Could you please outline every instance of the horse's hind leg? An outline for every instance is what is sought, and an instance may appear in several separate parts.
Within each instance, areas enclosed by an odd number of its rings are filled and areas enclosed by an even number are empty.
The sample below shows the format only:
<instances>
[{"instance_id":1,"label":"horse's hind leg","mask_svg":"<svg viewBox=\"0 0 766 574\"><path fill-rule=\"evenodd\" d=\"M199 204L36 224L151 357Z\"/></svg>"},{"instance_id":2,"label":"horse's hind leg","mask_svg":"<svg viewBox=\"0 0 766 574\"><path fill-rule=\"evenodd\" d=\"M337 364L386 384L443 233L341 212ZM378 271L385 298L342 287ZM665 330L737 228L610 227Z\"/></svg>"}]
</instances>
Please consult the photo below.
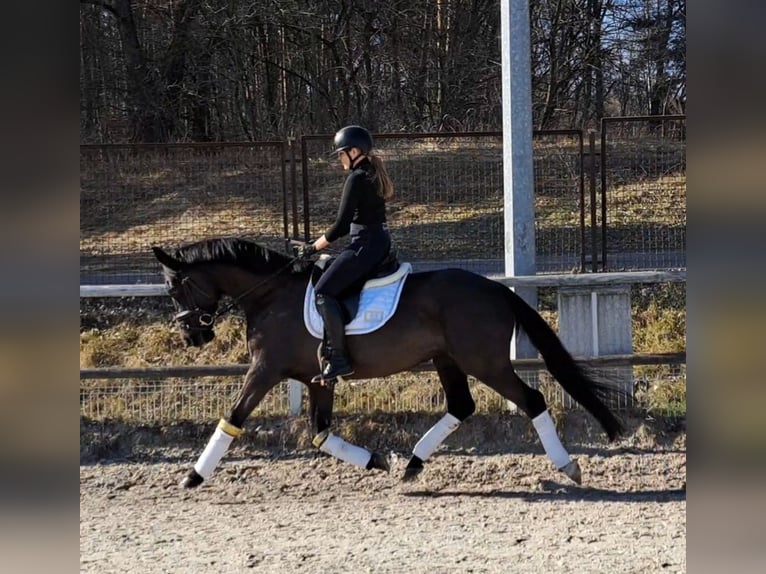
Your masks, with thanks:
<instances>
[{"instance_id":1,"label":"horse's hind leg","mask_svg":"<svg viewBox=\"0 0 766 574\"><path fill-rule=\"evenodd\" d=\"M334 385L323 385L309 384L309 409L311 421L315 432L315 436L312 442L319 450L346 462L368 470L377 469L389 471L389 464L385 457L379 454L347 442L330 431L334 398Z\"/></svg>"},{"instance_id":2,"label":"horse's hind leg","mask_svg":"<svg viewBox=\"0 0 766 574\"><path fill-rule=\"evenodd\" d=\"M563 472L579 485L581 481L581 473L578 463L572 459L560 441L552 419L549 414L545 400L541 392L528 386L516 373L509 363L500 373L486 375L480 378L486 385L495 390L503 397L513 402L532 419L533 425L542 443L546 453L557 469Z\"/></svg>"},{"instance_id":3,"label":"horse's hind leg","mask_svg":"<svg viewBox=\"0 0 766 574\"><path fill-rule=\"evenodd\" d=\"M432 359L444 390L447 404L447 413L418 441L413 450L413 454L405 470L403 480L413 480L423 469L423 464L448 436L454 432L462 422L475 412L475 404L469 391L467 376L452 359L446 356L440 356Z\"/></svg>"}]
</instances>

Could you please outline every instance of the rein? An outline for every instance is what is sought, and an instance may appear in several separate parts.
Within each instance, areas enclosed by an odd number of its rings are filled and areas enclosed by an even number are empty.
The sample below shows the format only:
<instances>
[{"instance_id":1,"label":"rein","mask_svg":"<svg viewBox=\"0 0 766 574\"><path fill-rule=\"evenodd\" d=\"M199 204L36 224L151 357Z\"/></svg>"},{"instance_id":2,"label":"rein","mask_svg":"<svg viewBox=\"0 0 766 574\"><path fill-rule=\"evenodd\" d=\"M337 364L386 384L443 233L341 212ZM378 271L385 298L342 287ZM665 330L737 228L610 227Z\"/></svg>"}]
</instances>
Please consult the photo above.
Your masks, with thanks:
<instances>
[{"instance_id":1,"label":"rein","mask_svg":"<svg viewBox=\"0 0 766 574\"><path fill-rule=\"evenodd\" d=\"M234 298L227 304L212 314L201 310L193 297L188 296L191 289L196 290L209 299L214 299L208 292L197 284L190 278L186 275L181 281L181 285L187 292L187 299L195 305L194 309L186 310L182 311L175 316L175 321L182 321L186 319L190 316L196 315L196 319L199 326L205 329L211 328L219 318L236 306L242 299L261 287L274 279L284 271L296 263L301 258L295 257L270 275L249 288ZM187 324L187 328L195 331L195 327Z\"/></svg>"}]
</instances>

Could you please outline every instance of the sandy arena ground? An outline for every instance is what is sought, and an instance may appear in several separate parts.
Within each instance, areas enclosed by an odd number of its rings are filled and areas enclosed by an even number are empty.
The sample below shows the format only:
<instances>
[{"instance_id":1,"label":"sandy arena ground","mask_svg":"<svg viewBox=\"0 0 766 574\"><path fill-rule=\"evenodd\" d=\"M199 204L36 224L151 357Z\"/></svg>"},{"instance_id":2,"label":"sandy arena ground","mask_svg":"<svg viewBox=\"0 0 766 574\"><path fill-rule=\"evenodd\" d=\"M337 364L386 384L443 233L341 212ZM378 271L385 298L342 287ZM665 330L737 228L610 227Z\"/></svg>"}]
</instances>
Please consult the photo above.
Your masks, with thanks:
<instances>
[{"instance_id":1,"label":"sandy arena ground","mask_svg":"<svg viewBox=\"0 0 766 574\"><path fill-rule=\"evenodd\" d=\"M584 481L580 488L555 471L544 455L525 453L486 455L453 451L436 453L415 483L400 482L406 453L392 454L392 472L364 471L307 450L281 458L267 451L234 451L225 458L212 478L196 490L180 490L177 485L203 449L166 449L139 463L126 460L92 462L80 466L80 538L81 572L197 573L212 572L390 573L505 572L585 573L686 572L686 453L684 437L679 448L632 448L571 450L582 466Z\"/></svg>"}]
</instances>

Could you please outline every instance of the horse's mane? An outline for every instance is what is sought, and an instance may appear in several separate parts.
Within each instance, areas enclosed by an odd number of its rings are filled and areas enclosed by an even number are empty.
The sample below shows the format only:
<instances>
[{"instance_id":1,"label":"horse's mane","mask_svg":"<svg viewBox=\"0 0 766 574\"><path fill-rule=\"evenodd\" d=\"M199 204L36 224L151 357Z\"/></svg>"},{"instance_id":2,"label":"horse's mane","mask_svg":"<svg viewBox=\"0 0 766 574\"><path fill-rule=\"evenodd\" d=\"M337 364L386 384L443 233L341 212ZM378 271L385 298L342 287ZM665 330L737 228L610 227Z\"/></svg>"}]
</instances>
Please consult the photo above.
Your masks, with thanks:
<instances>
[{"instance_id":1,"label":"horse's mane","mask_svg":"<svg viewBox=\"0 0 766 574\"><path fill-rule=\"evenodd\" d=\"M231 237L229 238L216 238L204 240L182 246L173 253L173 257L184 264L191 265L201 263L228 263L259 272L276 272L292 261L288 256L259 245L251 240L241 238Z\"/></svg>"}]
</instances>

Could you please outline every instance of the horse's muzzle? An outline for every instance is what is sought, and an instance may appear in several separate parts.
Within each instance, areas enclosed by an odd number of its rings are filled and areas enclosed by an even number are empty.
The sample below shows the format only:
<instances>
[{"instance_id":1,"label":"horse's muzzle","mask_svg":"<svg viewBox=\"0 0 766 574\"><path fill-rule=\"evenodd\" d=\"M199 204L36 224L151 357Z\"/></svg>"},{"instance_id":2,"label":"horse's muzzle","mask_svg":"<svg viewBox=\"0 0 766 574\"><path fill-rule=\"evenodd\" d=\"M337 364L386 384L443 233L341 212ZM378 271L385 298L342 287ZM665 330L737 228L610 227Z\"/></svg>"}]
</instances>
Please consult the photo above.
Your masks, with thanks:
<instances>
[{"instance_id":1,"label":"horse's muzzle","mask_svg":"<svg viewBox=\"0 0 766 574\"><path fill-rule=\"evenodd\" d=\"M179 313L175 316L175 320L181 332L183 339L187 346L201 346L209 342L214 339L215 335L213 328L215 320L213 315L209 313L196 310L186 310Z\"/></svg>"},{"instance_id":2,"label":"horse's muzzle","mask_svg":"<svg viewBox=\"0 0 766 574\"><path fill-rule=\"evenodd\" d=\"M189 331L182 328L181 331L183 340L187 346L191 346L200 347L211 341L215 338L215 332L211 329Z\"/></svg>"}]
</instances>

